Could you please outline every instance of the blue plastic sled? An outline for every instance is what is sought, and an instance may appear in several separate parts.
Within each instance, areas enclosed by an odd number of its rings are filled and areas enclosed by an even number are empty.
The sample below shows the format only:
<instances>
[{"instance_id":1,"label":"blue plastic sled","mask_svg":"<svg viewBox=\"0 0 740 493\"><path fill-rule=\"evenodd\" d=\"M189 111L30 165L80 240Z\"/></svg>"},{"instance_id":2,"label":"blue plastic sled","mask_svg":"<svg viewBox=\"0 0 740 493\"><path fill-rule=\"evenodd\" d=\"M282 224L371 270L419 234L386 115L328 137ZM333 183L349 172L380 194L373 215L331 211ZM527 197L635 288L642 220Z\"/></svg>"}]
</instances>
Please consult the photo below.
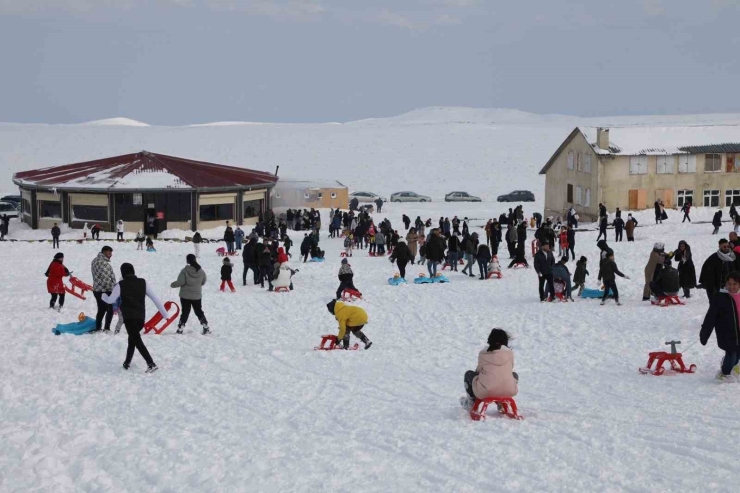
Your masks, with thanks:
<instances>
[{"instance_id":1,"label":"blue plastic sled","mask_svg":"<svg viewBox=\"0 0 740 493\"><path fill-rule=\"evenodd\" d=\"M430 279L426 277L419 277L414 279L414 283L417 284L425 284L432 283L434 282Z\"/></svg>"},{"instance_id":2,"label":"blue plastic sled","mask_svg":"<svg viewBox=\"0 0 740 493\"><path fill-rule=\"evenodd\" d=\"M449 283L449 279L445 276L443 275L439 275L431 279L431 282L434 283Z\"/></svg>"},{"instance_id":3,"label":"blue plastic sled","mask_svg":"<svg viewBox=\"0 0 740 493\"><path fill-rule=\"evenodd\" d=\"M405 284L408 282L403 278L400 277L396 278L389 278L388 280L388 284L394 286L396 286L400 284Z\"/></svg>"},{"instance_id":4,"label":"blue plastic sled","mask_svg":"<svg viewBox=\"0 0 740 493\"><path fill-rule=\"evenodd\" d=\"M583 298L599 299L603 298L604 292L603 290L585 288L581 294L582 299ZM609 291L609 297L613 297L611 290Z\"/></svg>"},{"instance_id":5,"label":"blue plastic sled","mask_svg":"<svg viewBox=\"0 0 740 493\"><path fill-rule=\"evenodd\" d=\"M55 335L68 334L81 335L89 332L95 330L96 326L96 321L90 317L85 317L84 321L65 324L58 324L52 331Z\"/></svg>"},{"instance_id":6,"label":"blue plastic sled","mask_svg":"<svg viewBox=\"0 0 740 493\"><path fill-rule=\"evenodd\" d=\"M308 261L311 262L324 262L325 260L325 258L313 257Z\"/></svg>"},{"instance_id":7,"label":"blue plastic sled","mask_svg":"<svg viewBox=\"0 0 740 493\"><path fill-rule=\"evenodd\" d=\"M152 247L148 247L146 251L148 252L152 252L156 253L156 249Z\"/></svg>"}]
</instances>

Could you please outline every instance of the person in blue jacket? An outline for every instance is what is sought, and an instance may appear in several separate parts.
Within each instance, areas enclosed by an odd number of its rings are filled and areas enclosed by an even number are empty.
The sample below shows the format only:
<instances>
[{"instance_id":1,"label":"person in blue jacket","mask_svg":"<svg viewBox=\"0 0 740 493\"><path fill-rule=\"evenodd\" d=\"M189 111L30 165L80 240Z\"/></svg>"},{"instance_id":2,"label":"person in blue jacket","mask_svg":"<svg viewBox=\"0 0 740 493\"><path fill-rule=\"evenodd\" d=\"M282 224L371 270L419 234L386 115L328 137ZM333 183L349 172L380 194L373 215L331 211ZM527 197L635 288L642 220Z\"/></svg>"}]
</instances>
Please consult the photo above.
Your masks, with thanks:
<instances>
[{"instance_id":1,"label":"person in blue jacket","mask_svg":"<svg viewBox=\"0 0 740 493\"><path fill-rule=\"evenodd\" d=\"M236 244L236 250L241 250L242 248L242 243L246 234L244 232L238 225L234 233L234 236Z\"/></svg>"},{"instance_id":2,"label":"person in blue jacket","mask_svg":"<svg viewBox=\"0 0 740 493\"><path fill-rule=\"evenodd\" d=\"M566 251L566 255L561 258L552 268L552 272L553 282L558 279L562 280L566 286L565 296L566 301L574 301L572 297L572 291L571 276L569 271L566 265L569 258Z\"/></svg>"}]
</instances>

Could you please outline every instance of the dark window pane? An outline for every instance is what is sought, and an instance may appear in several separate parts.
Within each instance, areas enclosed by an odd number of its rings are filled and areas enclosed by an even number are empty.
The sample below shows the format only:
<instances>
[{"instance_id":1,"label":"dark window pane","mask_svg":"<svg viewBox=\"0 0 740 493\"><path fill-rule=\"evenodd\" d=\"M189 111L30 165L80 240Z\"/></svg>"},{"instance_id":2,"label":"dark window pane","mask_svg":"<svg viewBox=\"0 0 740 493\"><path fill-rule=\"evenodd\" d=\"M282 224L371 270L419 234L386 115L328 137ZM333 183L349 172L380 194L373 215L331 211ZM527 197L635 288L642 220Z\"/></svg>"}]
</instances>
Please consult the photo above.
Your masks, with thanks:
<instances>
[{"instance_id":1,"label":"dark window pane","mask_svg":"<svg viewBox=\"0 0 740 493\"><path fill-rule=\"evenodd\" d=\"M61 219L61 202L43 201L39 201L39 217L50 218L54 218Z\"/></svg>"},{"instance_id":2,"label":"dark window pane","mask_svg":"<svg viewBox=\"0 0 740 493\"><path fill-rule=\"evenodd\" d=\"M200 205L200 221L212 221L216 220L216 206L212 205Z\"/></svg>"},{"instance_id":3,"label":"dark window pane","mask_svg":"<svg viewBox=\"0 0 740 493\"><path fill-rule=\"evenodd\" d=\"M200 221L233 220L234 218L234 204L219 204L215 205L200 205Z\"/></svg>"},{"instance_id":4,"label":"dark window pane","mask_svg":"<svg viewBox=\"0 0 740 493\"><path fill-rule=\"evenodd\" d=\"M102 206L73 205L72 210L73 214L72 221L83 221L106 222L108 221L108 207Z\"/></svg>"},{"instance_id":5,"label":"dark window pane","mask_svg":"<svg viewBox=\"0 0 740 493\"><path fill-rule=\"evenodd\" d=\"M262 210L262 206L263 200L252 200L250 201L244 201L243 205L244 209L244 219L249 218L258 217Z\"/></svg>"},{"instance_id":6,"label":"dark window pane","mask_svg":"<svg viewBox=\"0 0 740 493\"><path fill-rule=\"evenodd\" d=\"M22 212L26 213L30 215L32 211L30 201L24 198L23 200L22 198Z\"/></svg>"}]
</instances>

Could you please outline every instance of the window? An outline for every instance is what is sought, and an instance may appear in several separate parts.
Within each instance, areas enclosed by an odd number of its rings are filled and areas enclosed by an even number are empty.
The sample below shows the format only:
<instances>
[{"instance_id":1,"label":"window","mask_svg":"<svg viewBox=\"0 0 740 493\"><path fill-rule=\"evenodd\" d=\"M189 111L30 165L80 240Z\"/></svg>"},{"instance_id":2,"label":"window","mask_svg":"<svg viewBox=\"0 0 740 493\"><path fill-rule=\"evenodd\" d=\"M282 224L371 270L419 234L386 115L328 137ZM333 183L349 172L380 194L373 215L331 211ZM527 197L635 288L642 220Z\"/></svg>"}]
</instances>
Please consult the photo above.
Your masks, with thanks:
<instances>
[{"instance_id":1,"label":"window","mask_svg":"<svg viewBox=\"0 0 740 493\"><path fill-rule=\"evenodd\" d=\"M166 219L175 222L189 222L192 218L192 197L190 193L167 193L165 198L166 202ZM157 212L161 212L161 209L157 208ZM156 201L159 207L159 200Z\"/></svg>"},{"instance_id":2,"label":"window","mask_svg":"<svg viewBox=\"0 0 740 493\"><path fill-rule=\"evenodd\" d=\"M583 153L579 152L576 154L577 166L577 170L579 171L583 171Z\"/></svg>"},{"instance_id":3,"label":"window","mask_svg":"<svg viewBox=\"0 0 740 493\"><path fill-rule=\"evenodd\" d=\"M318 192L318 198L321 199L323 198L323 192Z\"/></svg>"},{"instance_id":4,"label":"window","mask_svg":"<svg viewBox=\"0 0 740 493\"><path fill-rule=\"evenodd\" d=\"M734 204L736 206L740 205L740 190L727 190L725 195L726 199L726 206L729 207Z\"/></svg>"},{"instance_id":5,"label":"window","mask_svg":"<svg viewBox=\"0 0 740 493\"><path fill-rule=\"evenodd\" d=\"M726 172L740 172L740 154L727 154L727 158L726 163L727 163Z\"/></svg>"},{"instance_id":6,"label":"window","mask_svg":"<svg viewBox=\"0 0 740 493\"><path fill-rule=\"evenodd\" d=\"M143 202L141 193L134 193L132 197L132 202L134 206L141 206Z\"/></svg>"},{"instance_id":7,"label":"window","mask_svg":"<svg viewBox=\"0 0 740 493\"><path fill-rule=\"evenodd\" d=\"M634 156L630 157L630 174L647 174L648 170L648 157L644 155L639 156Z\"/></svg>"},{"instance_id":8,"label":"window","mask_svg":"<svg viewBox=\"0 0 740 493\"><path fill-rule=\"evenodd\" d=\"M586 195L585 202L583 205L586 207L590 207L591 201L591 191L590 189L586 189Z\"/></svg>"},{"instance_id":9,"label":"window","mask_svg":"<svg viewBox=\"0 0 740 493\"><path fill-rule=\"evenodd\" d=\"M567 184L567 202L569 203L573 203L573 185L571 184Z\"/></svg>"},{"instance_id":10,"label":"window","mask_svg":"<svg viewBox=\"0 0 740 493\"><path fill-rule=\"evenodd\" d=\"M568 153L567 160L567 169L572 170L574 169L574 155L573 151L571 151Z\"/></svg>"},{"instance_id":11,"label":"window","mask_svg":"<svg viewBox=\"0 0 740 493\"><path fill-rule=\"evenodd\" d=\"M21 203L22 207L22 211L24 215L25 214L31 215L32 211L31 205L29 200L25 198L23 198Z\"/></svg>"},{"instance_id":12,"label":"window","mask_svg":"<svg viewBox=\"0 0 740 493\"><path fill-rule=\"evenodd\" d=\"M334 192L331 193L331 198L334 199L338 198L337 197L337 194Z\"/></svg>"},{"instance_id":13,"label":"window","mask_svg":"<svg viewBox=\"0 0 740 493\"><path fill-rule=\"evenodd\" d=\"M693 190L678 190L677 195L677 206L682 208L684 204L688 202L688 203L693 204Z\"/></svg>"},{"instance_id":14,"label":"window","mask_svg":"<svg viewBox=\"0 0 740 493\"><path fill-rule=\"evenodd\" d=\"M200 206L200 221L215 221L234 220L234 203L229 204L203 205Z\"/></svg>"},{"instance_id":15,"label":"window","mask_svg":"<svg viewBox=\"0 0 740 493\"><path fill-rule=\"evenodd\" d=\"M305 192L304 195L304 199L309 200L310 198L310 194L309 192Z\"/></svg>"},{"instance_id":16,"label":"window","mask_svg":"<svg viewBox=\"0 0 740 493\"><path fill-rule=\"evenodd\" d=\"M249 201L244 201L243 205L244 211L244 219L258 217L261 212L262 212L262 208L263 200L253 200Z\"/></svg>"},{"instance_id":17,"label":"window","mask_svg":"<svg viewBox=\"0 0 740 493\"><path fill-rule=\"evenodd\" d=\"M108 208L104 206L72 205L72 220L81 222L85 221L96 222L108 222Z\"/></svg>"},{"instance_id":18,"label":"window","mask_svg":"<svg viewBox=\"0 0 740 493\"><path fill-rule=\"evenodd\" d=\"M696 155L681 154L683 155L679 155L678 173L696 173Z\"/></svg>"},{"instance_id":19,"label":"window","mask_svg":"<svg viewBox=\"0 0 740 493\"><path fill-rule=\"evenodd\" d=\"M39 217L60 219L62 218L61 211L61 203L56 201L38 201L39 211Z\"/></svg>"},{"instance_id":20,"label":"window","mask_svg":"<svg viewBox=\"0 0 740 493\"><path fill-rule=\"evenodd\" d=\"M704 172L721 172L721 159L720 154L705 154L705 161Z\"/></svg>"},{"instance_id":21,"label":"window","mask_svg":"<svg viewBox=\"0 0 740 493\"><path fill-rule=\"evenodd\" d=\"M704 190L704 207L719 207L720 197L720 190Z\"/></svg>"},{"instance_id":22,"label":"window","mask_svg":"<svg viewBox=\"0 0 740 493\"><path fill-rule=\"evenodd\" d=\"M668 155L666 156L657 156L657 166L656 170L657 174L674 174L674 155Z\"/></svg>"},{"instance_id":23,"label":"window","mask_svg":"<svg viewBox=\"0 0 740 493\"><path fill-rule=\"evenodd\" d=\"M575 204L580 205L582 205L582 188L581 186L577 186L576 189Z\"/></svg>"},{"instance_id":24,"label":"window","mask_svg":"<svg viewBox=\"0 0 740 493\"><path fill-rule=\"evenodd\" d=\"M280 192L275 192L275 198L280 199L281 197L281 196Z\"/></svg>"},{"instance_id":25,"label":"window","mask_svg":"<svg viewBox=\"0 0 740 493\"><path fill-rule=\"evenodd\" d=\"M592 156L591 154L587 152L584 156L584 171L587 173L591 173L592 160Z\"/></svg>"}]
</instances>

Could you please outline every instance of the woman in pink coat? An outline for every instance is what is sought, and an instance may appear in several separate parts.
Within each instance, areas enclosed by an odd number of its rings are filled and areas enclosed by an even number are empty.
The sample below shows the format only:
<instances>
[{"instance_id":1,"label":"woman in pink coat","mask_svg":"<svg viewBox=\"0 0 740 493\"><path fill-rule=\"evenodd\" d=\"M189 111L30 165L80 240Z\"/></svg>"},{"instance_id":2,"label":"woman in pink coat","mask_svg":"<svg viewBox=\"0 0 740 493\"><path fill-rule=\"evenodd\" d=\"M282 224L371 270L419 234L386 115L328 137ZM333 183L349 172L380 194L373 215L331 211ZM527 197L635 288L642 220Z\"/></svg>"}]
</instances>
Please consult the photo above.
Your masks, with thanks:
<instances>
[{"instance_id":1,"label":"woman in pink coat","mask_svg":"<svg viewBox=\"0 0 740 493\"><path fill-rule=\"evenodd\" d=\"M494 328L488 338L488 349L479 353L477 371L467 371L464 378L465 390L472 400L493 397L512 397L518 394L518 375L513 372L514 360L513 352L508 348L509 336L503 329Z\"/></svg>"}]
</instances>

